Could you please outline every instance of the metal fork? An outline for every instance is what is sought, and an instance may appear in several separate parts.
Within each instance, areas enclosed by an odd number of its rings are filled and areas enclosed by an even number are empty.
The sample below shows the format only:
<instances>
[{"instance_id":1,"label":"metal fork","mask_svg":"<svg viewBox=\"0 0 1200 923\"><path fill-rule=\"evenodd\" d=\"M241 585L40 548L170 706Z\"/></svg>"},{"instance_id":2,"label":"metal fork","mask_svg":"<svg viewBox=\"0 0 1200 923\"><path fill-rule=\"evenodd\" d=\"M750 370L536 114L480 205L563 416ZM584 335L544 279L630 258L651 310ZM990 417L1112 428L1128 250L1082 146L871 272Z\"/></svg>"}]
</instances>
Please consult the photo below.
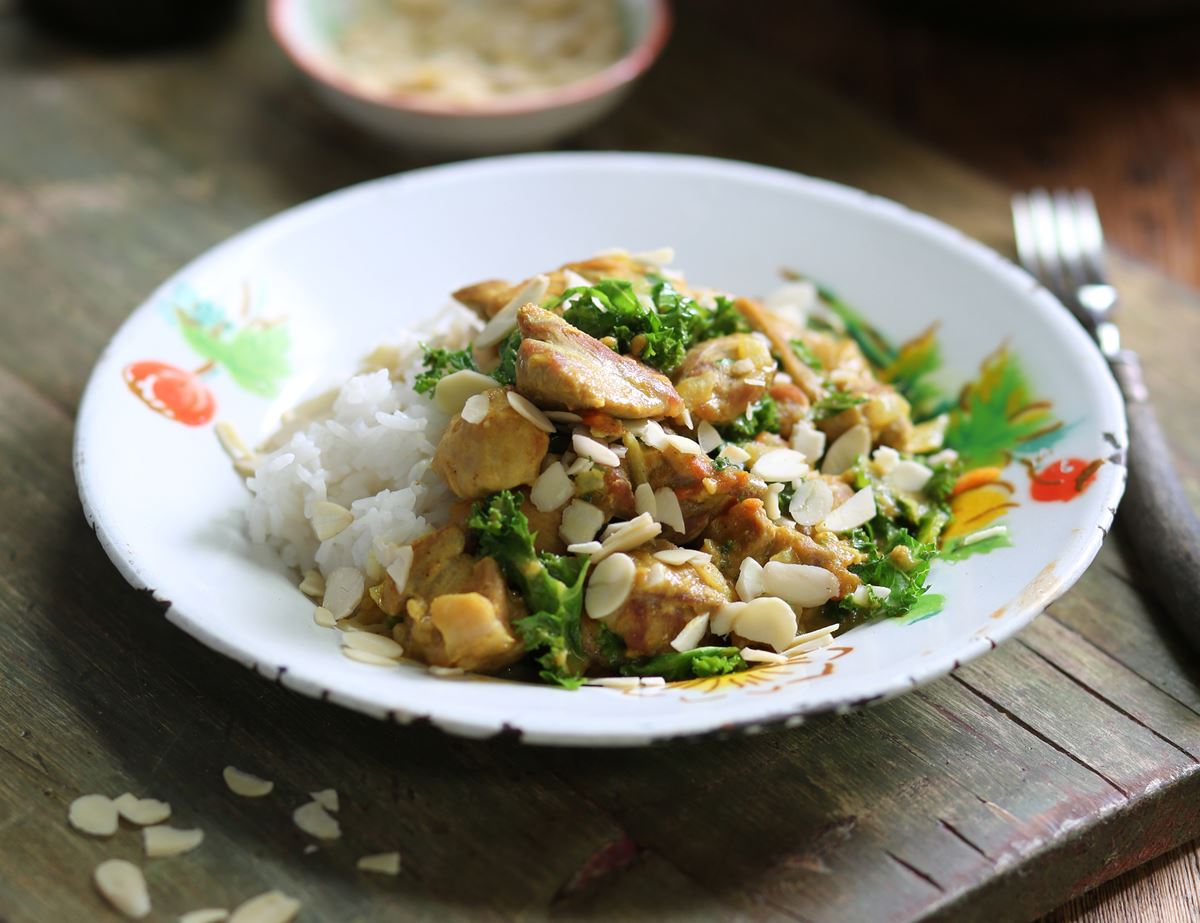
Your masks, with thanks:
<instances>
[{"instance_id":1,"label":"metal fork","mask_svg":"<svg viewBox=\"0 0 1200 923\"><path fill-rule=\"evenodd\" d=\"M1012 197L1012 215L1020 264L1058 297L1094 338L1111 369L1125 399L1129 428L1129 445L1127 451L1128 480L1120 522L1136 553L1146 580L1140 582L1151 587L1193 645L1200 650L1200 526L1172 464L1168 446L1150 401L1137 354L1122 347L1119 331L1113 319L1119 296L1105 272L1103 232L1093 197L1087 190L1049 192L1041 188Z\"/></svg>"}]
</instances>

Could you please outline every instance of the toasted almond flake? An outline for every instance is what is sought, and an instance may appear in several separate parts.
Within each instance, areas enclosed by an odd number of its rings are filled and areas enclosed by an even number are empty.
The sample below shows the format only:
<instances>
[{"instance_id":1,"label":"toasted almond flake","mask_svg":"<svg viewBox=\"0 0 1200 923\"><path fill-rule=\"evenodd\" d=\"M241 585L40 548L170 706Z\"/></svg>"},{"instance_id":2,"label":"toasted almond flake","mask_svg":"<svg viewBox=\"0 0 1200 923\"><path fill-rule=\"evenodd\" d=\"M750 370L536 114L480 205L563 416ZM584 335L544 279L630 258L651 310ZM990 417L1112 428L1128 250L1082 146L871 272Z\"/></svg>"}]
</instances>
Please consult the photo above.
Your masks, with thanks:
<instances>
[{"instance_id":1,"label":"toasted almond flake","mask_svg":"<svg viewBox=\"0 0 1200 923\"><path fill-rule=\"evenodd\" d=\"M859 458L870 452L871 442L870 428L862 423L850 428L835 440L826 453L820 472L827 475L838 475L852 467Z\"/></svg>"},{"instance_id":2,"label":"toasted almond flake","mask_svg":"<svg viewBox=\"0 0 1200 923\"><path fill-rule=\"evenodd\" d=\"M401 858L399 852L392 852L362 856L357 860L356 867L360 870L374 873L394 876L399 874L401 867Z\"/></svg>"},{"instance_id":3,"label":"toasted almond flake","mask_svg":"<svg viewBox=\"0 0 1200 923\"><path fill-rule=\"evenodd\" d=\"M106 837L115 833L118 826L118 809L115 803L105 795L89 794L77 798L70 804L68 812L68 821L75 829L93 836Z\"/></svg>"},{"instance_id":4,"label":"toasted almond flake","mask_svg":"<svg viewBox=\"0 0 1200 923\"><path fill-rule=\"evenodd\" d=\"M411 545L401 546L395 550L393 560L386 566L386 573L392 580L398 593L403 593L406 588L414 556L414 551Z\"/></svg>"},{"instance_id":5,"label":"toasted almond flake","mask_svg":"<svg viewBox=\"0 0 1200 923\"><path fill-rule=\"evenodd\" d=\"M554 462L543 471L534 482L530 492L530 500L536 509L543 513L549 513L560 508L572 498L574 491L574 484L568 476L561 462Z\"/></svg>"},{"instance_id":6,"label":"toasted almond flake","mask_svg":"<svg viewBox=\"0 0 1200 923\"><path fill-rule=\"evenodd\" d=\"M824 520L833 509L834 498L830 486L818 477L796 483L795 490L789 506L789 513L794 522L802 526L815 526Z\"/></svg>"},{"instance_id":7,"label":"toasted almond flake","mask_svg":"<svg viewBox=\"0 0 1200 923\"><path fill-rule=\"evenodd\" d=\"M678 497L672 489L664 486L655 491L655 497L657 512L656 519L662 524L682 534L685 530L685 523L680 503Z\"/></svg>"},{"instance_id":8,"label":"toasted almond flake","mask_svg":"<svg viewBox=\"0 0 1200 923\"><path fill-rule=\"evenodd\" d=\"M475 339L475 346L486 349L497 344L507 336L517 325L517 316L519 308L529 303L540 303L545 296L549 283L548 276L540 275L533 278L514 295L507 304L488 321Z\"/></svg>"},{"instance_id":9,"label":"toasted almond flake","mask_svg":"<svg viewBox=\"0 0 1200 923\"><path fill-rule=\"evenodd\" d=\"M397 659L377 654L373 652L355 648L342 646L342 654L349 659L368 665L382 667L393 667L397 665Z\"/></svg>"},{"instance_id":10,"label":"toasted almond flake","mask_svg":"<svg viewBox=\"0 0 1200 923\"><path fill-rule=\"evenodd\" d=\"M743 660L751 663L755 662L779 664L788 662L788 657L782 654L771 651L755 648L746 647L741 649L740 654Z\"/></svg>"},{"instance_id":11,"label":"toasted almond flake","mask_svg":"<svg viewBox=\"0 0 1200 923\"><path fill-rule=\"evenodd\" d=\"M768 485L768 493L764 500L764 510L769 519L776 521L782 517L782 513L779 502L781 494L785 486L783 483L776 482Z\"/></svg>"},{"instance_id":12,"label":"toasted almond flake","mask_svg":"<svg viewBox=\"0 0 1200 923\"><path fill-rule=\"evenodd\" d=\"M435 405L449 417L461 412L468 399L498 386L496 380L475 370L463 369L444 376L437 382L433 397Z\"/></svg>"},{"instance_id":13,"label":"toasted almond flake","mask_svg":"<svg viewBox=\"0 0 1200 923\"><path fill-rule=\"evenodd\" d=\"M335 619L340 619L348 615L358 607L365 591L365 579L360 571L352 567L338 567L327 578L322 605L331 612Z\"/></svg>"},{"instance_id":14,"label":"toasted almond flake","mask_svg":"<svg viewBox=\"0 0 1200 923\"><path fill-rule=\"evenodd\" d=\"M790 653L796 646L800 646L819 638L832 636L840 627L840 623L836 623L796 636L792 642L792 646L787 649L784 653Z\"/></svg>"},{"instance_id":15,"label":"toasted almond flake","mask_svg":"<svg viewBox=\"0 0 1200 923\"><path fill-rule=\"evenodd\" d=\"M483 422L486 418L490 409L490 398L485 394L476 394L466 400L460 413L461 419L468 424L477 425Z\"/></svg>"},{"instance_id":16,"label":"toasted almond flake","mask_svg":"<svg viewBox=\"0 0 1200 923\"><path fill-rule=\"evenodd\" d=\"M436 665L430 665L426 670L432 675L438 677L445 678L464 675L465 669L458 667L448 667Z\"/></svg>"},{"instance_id":17,"label":"toasted almond flake","mask_svg":"<svg viewBox=\"0 0 1200 923\"><path fill-rule=\"evenodd\" d=\"M642 251L631 254L631 259L636 262L656 267L668 266L675 259L674 247L664 246L652 250Z\"/></svg>"},{"instance_id":18,"label":"toasted almond flake","mask_svg":"<svg viewBox=\"0 0 1200 923\"><path fill-rule=\"evenodd\" d=\"M762 579L764 591L769 595L778 597L796 606L809 607L822 605L837 593L839 586L836 576L826 569L811 565L771 561L763 568ZM793 642L794 633L787 640L788 645Z\"/></svg>"},{"instance_id":19,"label":"toasted almond flake","mask_svg":"<svg viewBox=\"0 0 1200 923\"><path fill-rule=\"evenodd\" d=\"M568 544L567 549L568 553L579 554L594 555L602 551L603 547L601 543L597 541Z\"/></svg>"},{"instance_id":20,"label":"toasted almond flake","mask_svg":"<svg viewBox=\"0 0 1200 923\"><path fill-rule=\"evenodd\" d=\"M594 563L611 554L634 549L661 534L662 526L643 513L624 524L623 528L611 535L603 541L601 548L593 559Z\"/></svg>"},{"instance_id":21,"label":"toasted almond flake","mask_svg":"<svg viewBox=\"0 0 1200 923\"><path fill-rule=\"evenodd\" d=\"M737 618L745 609L748 604L747 602L735 601L726 604L710 617L710 629L714 634L724 636L730 633Z\"/></svg>"},{"instance_id":22,"label":"toasted almond flake","mask_svg":"<svg viewBox=\"0 0 1200 923\"><path fill-rule=\"evenodd\" d=\"M780 448L766 452L754 462L751 471L768 482L792 481L803 476L809 470L804 455L792 449Z\"/></svg>"},{"instance_id":23,"label":"toasted almond flake","mask_svg":"<svg viewBox=\"0 0 1200 923\"><path fill-rule=\"evenodd\" d=\"M340 838L341 834L340 826L337 820L328 813L323 805L316 801L310 801L295 809L292 815L293 821L300 830L318 839L331 840Z\"/></svg>"},{"instance_id":24,"label":"toasted almond flake","mask_svg":"<svg viewBox=\"0 0 1200 923\"><path fill-rule=\"evenodd\" d=\"M947 448L927 457L926 461L929 465L934 466L949 465L957 461L959 457L959 453L955 450L951 448Z\"/></svg>"},{"instance_id":25,"label":"toasted almond flake","mask_svg":"<svg viewBox=\"0 0 1200 923\"><path fill-rule=\"evenodd\" d=\"M605 515L603 511L594 505L575 498L564 508L559 530L559 535L567 545L590 543L604 523Z\"/></svg>"},{"instance_id":26,"label":"toasted almond flake","mask_svg":"<svg viewBox=\"0 0 1200 923\"><path fill-rule=\"evenodd\" d=\"M388 636L369 632L355 631L350 631L342 634L341 641L344 647L359 651L368 652L382 657L395 659L403 656L403 647Z\"/></svg>"},{"instance_id":27,"label":"toasted almond flake","mask_svg":"<svg viewBox=\"0 0 1200 923\"><path fill-rule=\"evenodd\" d=\"M703 450L698 442L684 436L672 434L664 436L666 445L685 455L699 456L704 454Z\"/></svg>"},{"instance_id":28,"label":"toasted almond flake","mask_svg":"<svg viewBox=\"0 0 1200 923\"><path fill-rule=\"evenodd\" d=\"M610 467L616 467L619 463L619 458L609 447L590 437L577 432L572 438L572 447L579 456L587 458L598 464Z\"/></svg>"},{"instance_id":29,"label":"toasted almond flake","mask_svg":"<svg viewBox=\"0 0 1200 923\"><path fill-rule=\"evenodd\" d=\"M607 557L597 565L588 581L585 597L585 610L592 619L602 619L611 615L624 604L632 589L636 575L636 566L630 557L621 553L614 553Z\"/></svg>"},{"instance_id":30,"label":"toasted almond flake","mask_svg":"<svg viewBox=\"0 0 1200 923\"><path fill-rule=\"evenodd\" d=\"M171 814L171 808L168 803L150 798L140 799L130 793L124 793L113 802L120 815L130 822L142 826L161 823L167 820Z\"/></svg>"},{"instance_id":31,"label":"toasted almond flake","mask_svg":"<svg viewBox=\"0 0 1200 923\"><path fill-rule=\"evenodd\" d=\"M699 646L708 631L709 614L705 613L691 618L670 643L672 648L680 652L692 650Z\"/></svg>"},{"instance_id":32,"label":"toasted almond flake","mask_svg":"<svg viewBox=\"0 0 1200 923\"><path fill-rule=\"evenodd\" d=\"M588 686L605 687L621 689L630 689L639 687L641 684L639 677L611 676L597 677L585 680L584 685Z\"/></svg>"},{"instance_id":33,"label":"toasted almond flake","mask_svg":"<svg viewBox=\"0 0 1200 923\"><path fill-rule=\"evenodd\" d=\"M552 421L559 423L582 423L582 418L579 414L569 411L549 410L544 412L545 416Z\"/></svg>"},{"instance_id":34,"label":"toasted almond flake","mask_svg":"<svg viewBox=\"0 0 1200 923\"><path fill-rule=\"evenodd\" d=\"M335 628L337 621L330 610L322 606L318 606L314 608L314 622L319 626L325 628Z\"/></svg>"},{"instance_id":35,"label":"toasted almond flake","mask_svg":"<svg viewBox=\"0 0 1200 923\"><path fill-rule=\"evenodd\" d=\"M657 507L654 489L650 484L645 482L638 485L634 492L634 497L635 509L638 514L644 513L649 515L653 518L657 519Z\"/></svg>"},{"instance_id":36,"label":"toasted almond flake","mask_svg":"<svg viewBox=\"0 0 1200 923\"><path fill-rule=\"evenodd\" d=\"M223 771L223 778L228 788L236 795L253 798L266 796L273 790L274 782L259 777L236 768L230 765L225 767Z\"/></svg>"},{"instance_id":37,"label":"toasted almond flake","mask_svg":"<svg viewBox=\"0 0 1200 923\"><path fill-rule=\"evenodd\" d=\"M305 572L302 581L299 586L300 591L311 598L318 598L323 596L325 589L325 581L323 576L317 569L310 569Z\"/></svg>"},{"instance_id":38,"label":"toasted almond flake","mask_svg":"<svg viewBox=\"0 0 1200 923\"><path fill-rule=\"evenodd\" d=\"M93 877L97 889L109 904L120 913L130 919L139 919L145 917L151 911L151 903L146 883L140 868L132 863L121 859L109 859L99 864L94 870Z\"/></svg>"},{"instance_id":39,"label":"toasted almond flake","mask_svg":"<svg viewBox=\"0 0 1200 923\"><path fill-rule=\"evenodd\" d=\"M872 591L874 591L875 598L882 600L887 598L891 591L889 587L860 585L849 596L850 602L857 606L864 607L869 606L872 601Z\"/></svg>"},{"instance_id":40,"label":"toasted almond flake","mask_svg":"<svg viewBox=\"0 0 1200 923\"><path fill-rule=\"evenodd\" d=\"M736 614L733 624L733 631L745 639L767 644L776 651L781 651L791 643L796 633L796 622L795 613L787 602L777 597L763 596L745 604L745 608Z\"/></svg>"},{"instance_id":41,"label":"toasted almond flake","mask_svg":"<svg viewBox=\"0 0 1200 923\"><path fill-rule=\"evenodd\" d=\"M229 918L229 911L219 908L205 908L186 912L179 917L177 923L221 923Z\"/></svg>"},{"instance_id":42,"label":"toasted almond flake","mask_svg":"<svg viewBox=\"0 0 1200 923\"><path fill-rule=\"evenodd\" d=\"M812 652L832 645L835 639L830 635L823 635L802 643L793 645L783 652L788 656L793 657L802 654Z\"/></svg>"},{"instance_id":43,"label":"toasted almond flake","mask_svg":"<svg viewBox=\"0 0 1200 923\"><path fill-rule=\"evenodd\" d=\"M738 445L731 443L726 443L723 447L719 455L736 464L743 464L751 458L750 454Z\"/></svg>"},{"instance_id":44,"label":"toasted almond flake","mask_svg":"<svg viewBox=\"0 0 1200 923\"><path fill-rule=\"evenodd\" d=\"M821 523L824 528L833 532L844 532L849 531L873 519L876 514L876 506L872 488L868 486L860 490L830 513Z\"/></svg>"},{"instance_id":45,"label":"toasted almond flake","mask_svg":"<svg viewBox=\"0 0 1200 923\"><path fill-rule=\"evenodd\" d=\"M589 470L594 467L594 463L591 459L584 457L576 457L566 469L566 473L572 477Z\"/></svg>"},{"instance_id":46,"label":"toasted almond flake","mask_svg":"<svg viewBox=\"0 0 1200 923\"><path fill-rule=\"evenodd\" d=\"M683 548L671 548L654 552L653 557L661 562L674 566L680 566L695 562L706 563L711 560L711 555L693 549Z\"/></svg>"},{"instance_id":47,"label":"toasted almond flake","mask_svg":"<svg viewBox=\"0 0 1200 923\"><path fill-rule=\"evenodd\" d=\"M1008 531L1007 527L1003 525L998 525L982 529L967 535L961 541L961 546L969 546L986 540L995 537L1006 535Z\"/></svg>"},{"instance_id":48,"label":"toasted almond flake","mask_svg":"<svg viewBox=\"0 0 1200 923\"><path fill-rule=\"evenodd\" d=\"M323 500L313 504L310 520L314 532L320 541L325 541L339 534L354 521L353 514L347 509L339 504Z\"/></svg>"},{"instance_id":49,"label":"toasted almond flake","mask_svg":"<svg viewBox=\"0 0 1200 923\"><path fill-rule=\"evenodd\" d=\"M147 857L153 858L179 855L190 851L200 845L204 837L203 831L199 829L181 829L162 824L142 828L144 848Z\"/></svg>"},{"instance_id":50,"label":"toasted almond flake","mask_svg":"<svg viewBox=\"0 0 1200 923\"><path fill-rule=\"evenodd\" d=\"M296 916L302 906L301 902L276 889L253 897L237 907L229 917L229 923L290 923Z\"/></svg>"},{"instance_id":51,"label":"toasted almond flake","mask_svg":"<svg viewBox=\"0 0 1200 923\"><path fill-rule=\"evenodd\" d=\"M338 793L336 789L330 788L310 793L312 800L316 802L330 812L337 812L340 806Z\"/></svg>"},{"instance_id":52,"label":"toasted almond flake","mask_svg":"<svg viewBox=\"0 0 1200 923\"><path fill-rule=\"evenodd\" d=\"M635 429L630 429L642 442L651 447L660 450L664 449L667 443L667 433L660 424L655 421L637 421L643 424ZM628 421L625 428L629 429Z\"/></svg>"},{"instance_id":53,"label":"toasted almond flake","mask_svg":"<svg viewBox=\"0 0 1200 923\"><path fill-rule=\"evenodd\" d=\"M549 433L554 433L556 429L555 425L540 408L536 407L530 400L517 392L510 390L507 394L507 399L511 407L520 415L542 431Z\"/></svg>"},{"instance_id":54,"label":"toasted almond flake","mask_svg":"<svg viewBox=\"0 0 1200 923\"><path fill-rule=\"evenodd\" d=\"M805 456L806 461L811 465L815 465L825 451L826 441L826 435L806 421L797 424L793 429L791 436L791 447Z\"/></svg>"},{"instance_id":55,"label":"toasted almond flake","mask_svg":"<svg viewBox=\"0 0 1200 923\"><path fill-rule=\"evenodd\" d=\"M722 446L725 442L716 429L708 421L702 421L697 428L697 440L703 451L707 454Z\"/></svg>"},{"instance_id":56,"label":"toasted almond flake","mask_svg":"<svg viewBox=\"0 0 1200 923\"><path fill-rule=\"evenodd\" d=\"M735 587L740 599L745 602L751 601L763 594L763 566L755 559L748 556L741 563L739 574Z\"/></svg>"},{"instance_id":57,"label":"toasted almond flake","mask_svg":"<svg viewBox=\"0 0 1200 923\"><path fill-rule=\"evenodd\" d=\"M918 462L905 460L897 463L883 478L885 484L895 490L915 493L921 491L930 479L933 473L930 468Z\"/></svg>"},{"instance_id":58,"label":"toasted almond flake","mask_svg":"<svg viewBox=\"0 0 1200 923\"><path fill-rule=\"evenodd\" d=\"M876 469L881 475L885 475L892 471L900 461L900 455L895 449L889 446L880 446L871 455L872 461Z\"/></svg>"}]
</instances>

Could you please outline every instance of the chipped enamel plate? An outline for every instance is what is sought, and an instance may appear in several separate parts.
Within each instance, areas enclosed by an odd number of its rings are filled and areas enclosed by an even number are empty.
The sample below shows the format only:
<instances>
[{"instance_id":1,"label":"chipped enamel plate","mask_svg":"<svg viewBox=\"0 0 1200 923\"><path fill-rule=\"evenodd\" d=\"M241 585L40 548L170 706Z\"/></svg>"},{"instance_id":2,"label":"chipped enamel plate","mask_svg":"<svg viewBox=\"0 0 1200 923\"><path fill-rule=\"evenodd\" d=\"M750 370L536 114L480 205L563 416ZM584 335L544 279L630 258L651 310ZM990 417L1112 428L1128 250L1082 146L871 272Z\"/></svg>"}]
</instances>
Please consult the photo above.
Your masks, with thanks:
<instances>
[{"instance_id":1,"label":"chipped enamel plate","mask_svg":"<svg viewBox=\"0 0 1200 923\"><path fill-rule=\"evenodd\" d=\"M168 618L200 641L292 689L400 723L424 720L452 733L478 737L517 732L525 742L596 746L642 744L692 735L744 731L884 699L940 676L1015 633L1076 580L1097 553L1124 485L1125 415L1116 389L1097 351L1063 308L1031 278L995 253L943 224L861 191L769 168L680 156L572 153L517 156L433 168L367 183L289 210L230 239L188 265L150 297L120 329L96 366L79 413L75 469L85 510L108 554L128 581L166 603ZM246 495L214 433L214 422L229 421L252 443L272 432L286 406L345 375L391 328L437 311L450 290L478 279L522 276L616 244L636 250L674 245L677 264L695 280L741 293L764 294L779 284L781 267L796 268L830 286L897 342L939 323L946 388L953 394L1003 342L1018 356L1032 389L1063 424L1053 451L1033 458L1038 465L1069 458L1104 460L1086 490L1069 502L1034 502L1026 469L1014 463L1002 473L1014 504L1003 516L1013 545L932 569L933 591L946 597L943 612L920 621L870 624L785 664L765 663L733 679L634 689L589 687L576 691L356 663L341 654L337 634L313 624L312 607L278 559L250 547L241 517ZM185 338L171 304L188 297L193 323L233 349L231 331L287 324L291 373L251 368L232 375L242 357L231 354L214 374ZM274 349L267 333L254 348ZM261 375L282 376L266 388Z\"/></svg>"}]
</instances>

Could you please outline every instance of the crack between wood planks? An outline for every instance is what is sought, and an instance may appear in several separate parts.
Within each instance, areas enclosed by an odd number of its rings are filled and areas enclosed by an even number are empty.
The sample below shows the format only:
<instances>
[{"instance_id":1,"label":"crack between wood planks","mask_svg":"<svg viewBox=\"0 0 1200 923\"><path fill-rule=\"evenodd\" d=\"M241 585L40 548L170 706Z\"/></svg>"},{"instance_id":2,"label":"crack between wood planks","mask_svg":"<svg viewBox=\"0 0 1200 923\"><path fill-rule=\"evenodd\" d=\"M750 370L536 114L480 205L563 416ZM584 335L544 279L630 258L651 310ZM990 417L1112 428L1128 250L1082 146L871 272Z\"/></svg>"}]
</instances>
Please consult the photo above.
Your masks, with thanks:
<instances>
[{"instance_id":1,"label":"crack between wood planks","mask_svg":"<svg viewBox=\"0 0 1200 923\"><path fill-rule=\"evenodd\" d=\"M985 859L991 864L995 864L995 860L948 821L943 818L938 818L939 825L965 845Z\"/></svg>"},{"instance_id":2,"label":"crack between wood planks","mask_svg":"<svg viewBox=\"0 0 1200 923\"><path fill-rule=\"evenodd\" d=\"M1060 666L1033 647L1022 638L1018 637L1017 641L1035 656L1083 690L1102 703L1144 729L1188 758L1194 763L1200 764L1200 759L1118 704Z\"/></svg>"},{"instance_id":3,"label":"crack between wood planks","mask_svg":"<svg viewBox=\"0 0 1200 923\"><path fill-rule=\"evenodd\" d=\"M945 894L945 888L930 875L885 848L883 851L891 860L905 869L913 875L935 889L941 894Z\"/></svg>"},{"instance_id":4,"label":"crack between wood planks","mask_svg":"<svg viewBox=\"0 0 1200 923\"><path fill-rule=\"evenodd\" d=\"M1043 742L1100 779L1116 791L1126 800L1130 799L1129 793L1114 781L1044 733L1034 727L997 701L968 683L956 674L951 673L949 677L977 696L1005 717L1024 730Z\"/></svg>"}]
</instances>

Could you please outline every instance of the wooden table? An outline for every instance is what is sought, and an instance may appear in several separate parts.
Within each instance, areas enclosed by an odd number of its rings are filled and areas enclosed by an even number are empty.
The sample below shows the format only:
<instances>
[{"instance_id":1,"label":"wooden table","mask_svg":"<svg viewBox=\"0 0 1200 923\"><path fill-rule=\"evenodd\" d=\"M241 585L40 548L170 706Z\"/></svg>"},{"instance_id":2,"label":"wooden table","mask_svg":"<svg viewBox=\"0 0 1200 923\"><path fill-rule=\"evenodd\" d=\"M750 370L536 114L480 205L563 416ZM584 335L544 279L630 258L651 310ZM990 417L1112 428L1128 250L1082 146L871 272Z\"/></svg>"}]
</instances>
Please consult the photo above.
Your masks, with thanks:
<instances>
[{"instance_id":1,"label":"wooden table","mask_svg":"<svg viewBox=\"0 0 1200 923\"><path fill-rule=\"evenodd\" d=\"M227 906L274 886L304 900L303 920L586 918L786 919L799 921L1026 920L1199 834L1200 822L1200 670L1174 630L1142 593L1117 540L1110 540L1079 585L1011 643L943 680L879 707L760 737L647 750L571 751L452 739L427 729L390 726L290 693L214 654L166 623L155 603L122 583L79 512L70 469L71 420L90 364L129 309L182 262L244 225L323 191L412 165L337 123L305 95L266 37L256 11L233 36L208 49L123 60L95 58L32 35L11 14L0 18L0 300L8 334L0 340L0 561L0 657L0 919L9 922L109 919L87 881L94 864L111 855L142 861L134 833L100 842L66 829L65 806L80 793L130 791L171 801L178 826L202 826L206 843L187 857L143 861L160 920L199 906ZM625 109L578 140L577 147L674 150L756 160L850 182L933 213L1003 251L1011 249L1004 189L816 88L787 55L762 55L763 35L688 15L667 55ZM1200 434L1190 424L1200 387L1200 305L1194 295L1129 260L1116 260L1128 340L1140 351L1183 470L1194 487L1200 475ZM329 785L341 791L343 839L311 853L289 815L309 791ZM230 763L277 780L268 799L236 800L224 789L219 772ZM404 874L392 880L355 872L357 855L392 849L404 853Z\"/></svg>"}]
</instances>

